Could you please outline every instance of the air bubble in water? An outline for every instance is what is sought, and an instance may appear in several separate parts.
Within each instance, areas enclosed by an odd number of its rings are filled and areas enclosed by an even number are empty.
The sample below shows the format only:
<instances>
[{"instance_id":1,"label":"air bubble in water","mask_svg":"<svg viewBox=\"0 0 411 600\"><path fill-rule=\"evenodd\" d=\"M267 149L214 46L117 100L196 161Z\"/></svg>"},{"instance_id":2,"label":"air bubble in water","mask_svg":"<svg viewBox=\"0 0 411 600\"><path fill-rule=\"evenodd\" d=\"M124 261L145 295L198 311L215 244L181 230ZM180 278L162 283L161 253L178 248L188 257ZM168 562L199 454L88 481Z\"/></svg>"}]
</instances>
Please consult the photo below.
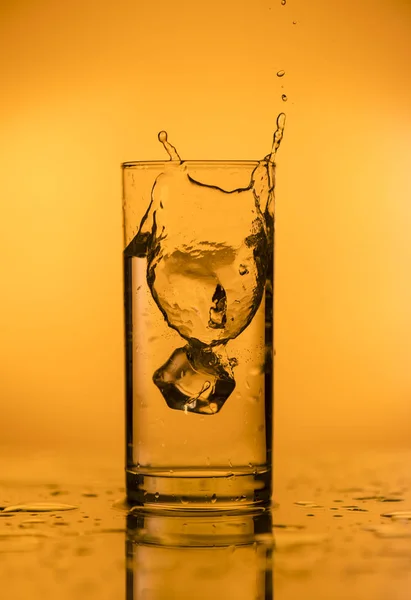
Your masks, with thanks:
<instances>
[{"instance_id":1,"label":"air bubble in water","mask_svg":"<svg viewBox=\"0 0 411 600\"><path fill-rule=\"evenodd\" d=\"M214 503L216 502L217 498L216 494L213 494L211 497L211 502Z\"/></svg>"},{"instance_id":2,"label":"air bubble in water","mask_svg":"<svg viewBox=\"0 0 411 600\"><path fill-rule=\"evenodd\" d=\"M284 5L282 6L286 5L286 0L281 0L281 5Z\"/></svg>"},{"instance_id":3,"label":"air bubble in water","mask_svg":"<svg viewBox=\"0 0 411 600\"><path fill-rule=\"evenodd\" d=\"M160 496L160 495L157 491L155 494L155 496L154 494L156 501Z\"/></svg>"},{"instance_id":4,"label":"air bubble in water","mask_svg":"<svg viewBox=\"0 0 411 600\"><path fill-rule=\"evenodd\" d=\"M282 95L281 97L284 102L285 102L289 99L288 98L286 94L282 94Z\"/></svg>"},{"instance_id":5,"label":"air bubble in water","mask_svg":"<svg viewBox=\"0 0 411 600\"><path fill-rule=\"evenodd\" d=\"M283 77L285 75L285 71L284 70L280 70L277 72L277 76L279 77Z\"/></svg>"}]
</instances>

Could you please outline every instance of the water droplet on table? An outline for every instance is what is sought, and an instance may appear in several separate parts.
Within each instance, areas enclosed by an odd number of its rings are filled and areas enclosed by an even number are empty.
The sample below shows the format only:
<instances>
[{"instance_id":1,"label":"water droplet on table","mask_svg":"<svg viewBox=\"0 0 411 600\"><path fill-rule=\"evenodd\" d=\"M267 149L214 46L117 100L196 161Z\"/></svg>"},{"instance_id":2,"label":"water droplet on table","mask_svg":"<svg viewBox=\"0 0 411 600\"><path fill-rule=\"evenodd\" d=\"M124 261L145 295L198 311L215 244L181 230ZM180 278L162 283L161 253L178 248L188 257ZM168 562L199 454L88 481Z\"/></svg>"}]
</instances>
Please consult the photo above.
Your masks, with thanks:
<instances>
[{"instance_id":1,"label":"water droplet on table","mask_svg":"<svg viewBox=\"0 0 411 600\"><path fill-rule=\"evenodd\" d=\"M411 510L407 510L405 511L398 511L387 513L385 513L381 514L381 517L390 518L394 520L402 520L400 519L407 520L411 520Z\"/></svg>"},{"instance_id":2,"label":"water droplet on table","mask_svg":"<svg viewBox=\"0 0 411 600\"><path fill-rule=\"evenodd\" d=\"M49 493L50 496L54 496L67 495L68 493L67 491L61 490L54 490Z\"/></svg>"},{"instance_id":3,"label":"water droplet on table","mask_svg":"<svg viewBox=\"0 0 411 600\"><path fill-rule=\"evenodd\" d=\"M383 525L371 526L364 529L373 533L378 537L381 538L411 538L411 530L407 527L402 527L397 524L381 524Z\"/></svg>"},{"instance_id":4,"label":"water droplet on table","mask_svg":"<svg viewBox=\"0 0 411 600\"><path fill-rule=\"evenodd\" d=\"M28 519L24 521L22 521L19 525L20 528L26 528L30 529L35 527L36 525L40 524L44 524L46 521L42 519L38 519L34 518L32 519Z\"/></svg>"},{"instance_id":5,"label":"water droplet on table","mask_svg":"<svg viewBox=\"0 0 411 600\"><path fill-rule=\"evenodd\" d=\"M43 512L62 511L73 510L79 507L73 505L52 503L35 503L31 504L24 504L7 506L3 511L4 513L11 512Z\"/></svg>"},{"instance_id":6,"label":"water droplet on table","mask_svg":"<svg viewBox=\"0 0 411 600\"><path fill-rule=\"evenodd\" d=\"M405 501L401 498L383 497L379 497L381 498L378 498L379 501L385 503L392 503Z\"/></svg>"},{"instance_id":7,"label":"water droplet on table","mask_svg":"<svg viewBox=\"0 0 411 600\"><path fill-rule=\"evenodd\" d=\"M284 530L281 530L275 533L275 543L277 551L282 551L291 550L295 548L306 546L314 546L322 544L329 539L327 534L311 534L303 532L296 532Z\"/></svg>"}]
</instances>

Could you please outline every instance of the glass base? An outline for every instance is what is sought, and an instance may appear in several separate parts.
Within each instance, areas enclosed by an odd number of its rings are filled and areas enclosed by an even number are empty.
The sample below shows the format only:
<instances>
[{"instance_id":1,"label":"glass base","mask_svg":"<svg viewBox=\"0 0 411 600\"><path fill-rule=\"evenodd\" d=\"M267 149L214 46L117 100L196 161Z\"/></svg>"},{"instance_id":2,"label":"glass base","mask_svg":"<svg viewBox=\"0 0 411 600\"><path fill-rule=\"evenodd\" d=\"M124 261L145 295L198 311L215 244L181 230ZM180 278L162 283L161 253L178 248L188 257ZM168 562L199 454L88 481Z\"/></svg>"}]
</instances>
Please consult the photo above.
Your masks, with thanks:
<instances>
[{"instance_id":1,"label":"glass base","mask_svg":"<svg viewBox=\"0 0 411 600\"><path fill-rule=\"evenodd\" d=\"M157 469L142 468L126 469L127 499L130 505L142 507L147 510L173 512L195 513L204 511L208 512L245 511L258 507L269 507L271 503L271 471L266 467L254 468L252 472L236 468L229 470L177 470L161 471Z\"/></svg>"},{"instance_id":2,"label":"glass base","mask_svg":"<svg viewBox=\"0 0 411 600\"><path fill-rule=\"evenodd\" d=\"M272 527L272 514L269 508L262 507L247 511L230 515L213 512L190 517L185 514L171 515L165 515L152 511L147 511L139 506L130 511L127 517L127 537L129 542L136 543L140 545L152 545L168 547L189 548L225 547L229 546L262 543L274 547L274 539Z\"/></svg>"}]
</instances>

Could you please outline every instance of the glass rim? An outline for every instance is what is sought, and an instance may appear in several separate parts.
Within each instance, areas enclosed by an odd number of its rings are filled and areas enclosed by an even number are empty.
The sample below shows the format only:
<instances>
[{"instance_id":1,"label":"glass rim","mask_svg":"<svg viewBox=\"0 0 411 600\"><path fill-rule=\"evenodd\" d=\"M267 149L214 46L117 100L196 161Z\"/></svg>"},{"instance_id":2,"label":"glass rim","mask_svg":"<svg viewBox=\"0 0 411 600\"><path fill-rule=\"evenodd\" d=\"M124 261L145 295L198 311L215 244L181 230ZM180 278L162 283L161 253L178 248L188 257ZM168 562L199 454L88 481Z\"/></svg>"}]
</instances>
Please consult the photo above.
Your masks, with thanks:
<instances>
[{"instance_id":1,"label":"glass rim","mask_svg":"<svg viewBox=\"0 0 411 600\"><path fill-rule=\"evenodd\" d=\"M238 159L240 160L213 159L209 160L205 159L193 160L188 159L181 162L190 166L221 166L225 165L229 166L246 167L254 167L259 164L260 160L246 160ZM165 160L156 160L134 161L128 161L121 163L121 168L126 169L140 167L158 167L163 166L166 164L172 164L171 160L167 159Z\"/></svg>"}]
</instances>

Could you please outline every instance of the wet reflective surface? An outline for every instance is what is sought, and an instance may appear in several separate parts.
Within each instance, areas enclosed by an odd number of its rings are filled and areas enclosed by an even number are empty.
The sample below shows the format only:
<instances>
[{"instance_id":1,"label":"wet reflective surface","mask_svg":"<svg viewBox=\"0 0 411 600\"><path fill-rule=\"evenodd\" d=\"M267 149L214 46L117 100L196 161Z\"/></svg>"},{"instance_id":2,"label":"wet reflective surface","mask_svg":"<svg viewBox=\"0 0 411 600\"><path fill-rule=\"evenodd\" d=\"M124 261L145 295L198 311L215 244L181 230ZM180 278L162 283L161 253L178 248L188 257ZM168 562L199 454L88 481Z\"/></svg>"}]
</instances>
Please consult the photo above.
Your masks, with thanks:
<instances>
[{"instance_id":1,"label":"wet reflective surface","mask_svg":"<svg viewBox=\"0 0 411 600\"><path fill-rule=\"evenodd\" d=\"M347 599L400 600L409 598L411 587L411 492L410 452L308 458L303 455L279 459L275 480L275 506L271 515L263 511L239 515L170 516L139 511L128 511L125 505L121 469L108 467L103 470L63 469L37 462L24 471L9 463L2 465L0 480L0 575L3 597L9 600L32 598L154 600L183 599L216 600L230 598L249 600L292 599L338 600Z\"/></svg>"}]
</instances>

